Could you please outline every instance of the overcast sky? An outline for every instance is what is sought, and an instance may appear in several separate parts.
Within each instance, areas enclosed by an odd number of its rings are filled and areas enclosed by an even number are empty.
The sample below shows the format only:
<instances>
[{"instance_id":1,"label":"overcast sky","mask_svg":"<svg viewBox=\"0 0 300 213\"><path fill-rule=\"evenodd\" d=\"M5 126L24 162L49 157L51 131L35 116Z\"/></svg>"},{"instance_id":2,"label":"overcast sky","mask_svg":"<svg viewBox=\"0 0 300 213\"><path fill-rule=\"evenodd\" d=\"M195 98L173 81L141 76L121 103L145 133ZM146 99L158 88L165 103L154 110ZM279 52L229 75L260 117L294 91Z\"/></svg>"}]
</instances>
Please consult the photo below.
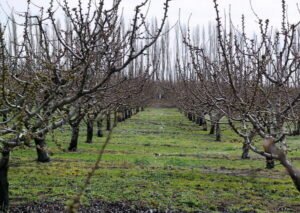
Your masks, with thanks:
<instances>
[{"instance_id":1,"label":"overcast sky","mask_svg":"<svg viewBox=\"0 0 300 213\"><path fill-rule=\"evenodd\" d=\"M191 16L190 25L193 26L197 25L204 26L211 22L215 22L215 13L213 5L213 0L172 0L170 3L169 20L172 26L179 18L179 11L181 11L180 19L182 23L186 23L190 14ZM251 9L249 0L219 0L220 9L222 17L225 11L229 11L229 7L231 4L231 9L232 19L235 25L240 25L242 13L246 16L247 29L248 33L257 30L257 21ZM281 18L281 0L252 0L253 8L259 17L263 19L269 18L271 25L277 28L280 28ZM27 0L0 0L1 7L0 14L1 22L5 22L6 18L5 13L11 14L11 9L18 11L24 11L26 8ZM300 20L300 15L297 8L297 3L300 3L300 0L286 0L288 7L288 17L291 23L296 22ZM152 0L148 17L150 18L154 16L161 17L164 0ZM122 7L125 18L131 18L133 9L141 0L122 0ZM32 0L33 3L40 6L47 7L48 5L48 0ZM71 7L75 7L78 0L69 0ZM105 0L106 5L112 5L112 0ZM83 0L85 3L87 0ZM61 0L54 0L59 1Z\"/></svg>"}]
</instances>

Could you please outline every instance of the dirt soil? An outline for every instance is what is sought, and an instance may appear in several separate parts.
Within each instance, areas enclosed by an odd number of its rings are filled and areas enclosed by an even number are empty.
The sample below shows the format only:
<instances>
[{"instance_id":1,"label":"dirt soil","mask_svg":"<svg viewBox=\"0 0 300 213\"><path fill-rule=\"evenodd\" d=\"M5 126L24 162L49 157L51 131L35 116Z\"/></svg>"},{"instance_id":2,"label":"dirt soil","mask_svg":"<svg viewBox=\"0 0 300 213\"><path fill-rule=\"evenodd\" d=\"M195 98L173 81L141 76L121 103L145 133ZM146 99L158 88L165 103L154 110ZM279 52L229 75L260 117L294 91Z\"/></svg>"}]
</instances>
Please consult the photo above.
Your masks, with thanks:
<instances>
[{"instance_id":1,"label":"dirt soil","mask_svg":"<svg viewBox=\"0 0 300 213\"><path fill-rule=\"evenodd\" d=\"M130 212L149 213L156 213L163 212L155 209L148 209L144 207L139 207L125 203L109 203L101 201L93 201L90 205L86 206L81 206L78 212L83 213L124 213ZM21 205L11 207L9 212L12 213L63 213L68 212L65 210L65 206L63 203L57 202L53 202L49 203L29 203ZM174 211L169 211L172 212Z\"/></svg>"}]
</instances>

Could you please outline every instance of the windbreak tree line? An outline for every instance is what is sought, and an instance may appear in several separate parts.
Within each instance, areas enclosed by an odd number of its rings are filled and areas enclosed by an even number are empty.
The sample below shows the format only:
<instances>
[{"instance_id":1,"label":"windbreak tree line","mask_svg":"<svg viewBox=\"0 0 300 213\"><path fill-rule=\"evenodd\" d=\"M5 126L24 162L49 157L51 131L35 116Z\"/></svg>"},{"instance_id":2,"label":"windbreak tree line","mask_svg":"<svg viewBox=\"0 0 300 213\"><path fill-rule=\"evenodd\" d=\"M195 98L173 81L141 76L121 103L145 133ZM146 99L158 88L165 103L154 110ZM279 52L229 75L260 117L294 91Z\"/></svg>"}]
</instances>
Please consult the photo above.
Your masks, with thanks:
<instances>
[{"instance_id":1,"label":"windbreak tree line","mask_svg":"<svg viewBox=\"0 0 300 213\"><path fill-rule=\"evenodd\" d=\"M18 146L36 147L38 162L49 162L50 158L47 152L45 138L48 133L64 125L70 125L72 130L68 151L77 151L79 128L81 121L86 120L87 130L87 143L92 143L94 122L97 122L97 136L103 136L102 128L105 124L108 131L117 123L111 124L111 114L115 115L115 121L123 121L139 111L146 104L148 99L145 95L145 88L150 89L151 85L146 82L154 76L155 68L149 63L143 63L151 58L142 59L159 37L166 22L169 0L163 3L164 12L162 20L158 23L152 25L151 34L149 30L149 25L143 12L149 3L147 0L136 6L133 17L129 25L125 24L120 11L121 0L115 0L109 9L104 0L88 1L86 9L83 5L82 1L78 0L78 7L70 8L67 1L63 1L54 7L54 1L50 1L50 5L48 9L38 8L42 12L38 15L31 15L30 8L37 7L28 1L28 7L26 12L21 14L23 21L21 30L13 15L9 19L8 25L0 27L0 71L1 103L0 112L2 119L0 123L0 148L1 152L0 169L0 211L7 211L9 203L9 185L7 176L9 165L10 150ZM56 17L57 7L64 13L65 19L64 25ZM23 33L20 39L19 32Z\"/></svg>"}]
</instances>

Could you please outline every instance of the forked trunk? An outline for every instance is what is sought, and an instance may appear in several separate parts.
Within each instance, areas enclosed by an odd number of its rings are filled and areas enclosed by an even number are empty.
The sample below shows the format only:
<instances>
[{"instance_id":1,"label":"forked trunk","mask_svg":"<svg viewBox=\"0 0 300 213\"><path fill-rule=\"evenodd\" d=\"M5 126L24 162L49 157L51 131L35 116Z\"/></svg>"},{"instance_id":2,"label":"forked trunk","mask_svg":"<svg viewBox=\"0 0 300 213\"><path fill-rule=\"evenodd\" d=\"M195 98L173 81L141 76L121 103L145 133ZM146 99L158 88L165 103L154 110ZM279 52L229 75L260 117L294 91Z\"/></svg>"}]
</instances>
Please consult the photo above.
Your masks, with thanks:
<instances>
[{"instance_id":1,"label":"forked trunk","mask_svg":"<svg viewBox=\"0 0 300 213\"><path fill-rule=\"evenodd\" d=\"M38 158L37 161L40 162L44 163L49 162L50 162L50 158L47 152L46 148L45 135L40 134L38 137L34 138L35 143L36 145L36 149Z\"/></svg>"},{"instance_id":2,"label":"forked trunk","mask_svg":"<svg viewBox=\"0 0 300 213\"><path fill-rule=\"evenodd\" d=\"M3 150L1 154L2 154L2 157L0 161L0 212L6 212L8 211L9 203L9 188L8 177L9 161L9 157L10 153L9 150Z\"/></svg>"}]
</instances>

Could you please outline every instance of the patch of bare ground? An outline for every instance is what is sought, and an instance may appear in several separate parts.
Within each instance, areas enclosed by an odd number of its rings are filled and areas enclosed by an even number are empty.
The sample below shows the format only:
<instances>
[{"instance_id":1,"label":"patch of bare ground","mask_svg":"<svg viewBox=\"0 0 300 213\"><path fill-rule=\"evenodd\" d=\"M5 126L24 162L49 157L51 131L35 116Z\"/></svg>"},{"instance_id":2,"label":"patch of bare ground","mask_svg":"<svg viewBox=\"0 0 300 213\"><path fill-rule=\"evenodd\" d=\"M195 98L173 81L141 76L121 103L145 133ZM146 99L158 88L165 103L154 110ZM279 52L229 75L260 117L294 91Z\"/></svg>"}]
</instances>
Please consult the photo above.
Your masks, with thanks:
<instances>
[{"instance_id":1,"label":"patch of bare ground","mask_svg":"<svg viewBox=\"0 0 300 213\"><path fill-rule=\"evenodd\" d=\"M81 205L78 212L81 213L124 213L132 213L149 213L172 212L181 212L183 211L167 210L162 210L154 209L144 206L135 205L125 202L118 202L112 203L101 201L93 201L88 205ZM59 202L44 202L38 203L34 202L34 203L12 206L10 209L10 213L63 213L67 212L63 203Z\"/></svg>"},{"instance_id":2,"label":"patch of bare ground","mask_svg":"<svg viewBox=\"0 0 300 213\"><path fill-rule=\"evenodd\" d=\"M147 206L139 205L132 204L128 202L116 202L112 203L96 200L98 201L93 201L88 205L81 205L78 212L81 213L174 213L185 212L181 210L163 210L152 208ZM54 202L39 202L30 203L19 205L12 205L9 212L12 213L66 213L65 205L61 202L58 201ZM300 205L296 205L288 207L284 205L279 204L273 207L269 212L300 212ZM213 211L213 212L226 213L255 213L258 211L254 210L248 210L232 211L228 210L230 203L223 202L225 203L220 203L220 206L217 207L217 211ZM212 212L208 209L206 210L198 210L192 211L199 213L205 213Z\"/></svg>"},{"instance_id":3,"label":"patch of bare ground","mask_svg":"<svg viewBox=\"0 0 300 213\"><path fill-rule=\"evenodd\" d=\"M272 171L265 169L234 169L223 167L217 168L201 167L201 172L204 173L214 173L227 175L236 176L251 177L255 178L260 177L264 178L281 179L285 176L288 177L288 175L284 172Z\"/></svg>"}]
</instances>

